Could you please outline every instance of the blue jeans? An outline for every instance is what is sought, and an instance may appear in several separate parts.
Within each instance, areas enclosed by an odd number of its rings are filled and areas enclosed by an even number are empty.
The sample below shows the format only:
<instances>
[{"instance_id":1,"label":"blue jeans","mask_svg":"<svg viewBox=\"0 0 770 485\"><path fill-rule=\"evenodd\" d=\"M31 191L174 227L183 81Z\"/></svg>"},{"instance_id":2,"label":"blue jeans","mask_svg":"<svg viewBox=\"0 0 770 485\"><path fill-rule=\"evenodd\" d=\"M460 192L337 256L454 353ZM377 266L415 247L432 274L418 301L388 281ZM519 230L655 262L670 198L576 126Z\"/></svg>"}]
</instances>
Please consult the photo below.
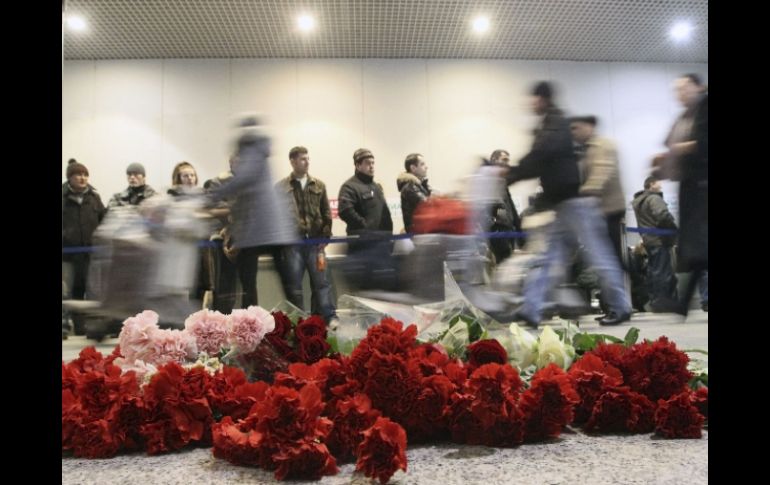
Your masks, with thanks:
<instances>
[{"instance_id":1,"label":"blue jeans","mask_svg":"<svg viewBox=\"0 0 770 485\"><path fill-rule=\"evenodd\" d=\"M337 315L332 295L332 288L329 276L328 264L324 271L317 270L317 261L319 249L318 245L293 245L284 248L284 258L286 271L290 274L291 288L287 288L287 296L291 302L304 302L302 283L305 271L309 274L312 293L311 300L311 313L323 316L327 321Z\"/></svg>"},{"instance_id":2,"label":"blue jeans","mask_svg":"<svg viewBox=\"0 0 770 485\"><path fill-rule=\"evenodd\" d=\"M524 290L525 301L518 313L533 321L540 321L545 302L550 290L563 281L566 275L567 258L574 253L576 242L583 245L586 262L597 273L602 291L610 311L618 315L632 312L629 297L625 291L622 271L618 259L609 239L606 221L600 209L598 199L591 197L580 197L563 201L555 207L555 220L548 227L546 252L540 264L531 271L526 280Z\"/></svg>"},{"instance_id":3,"label":"blue jeans","mask_svg":"<svg viewBox=\"0 0 770 485\"><path fill-rule=\"evenodd\" d=\"M90 254L86 253L71 254L64 255L62 259L62 278L67 286L67 294L63 295L63 299L69 299L84 300L87 295L87 277L89 272Z\"/></svg>"}]
</instances>

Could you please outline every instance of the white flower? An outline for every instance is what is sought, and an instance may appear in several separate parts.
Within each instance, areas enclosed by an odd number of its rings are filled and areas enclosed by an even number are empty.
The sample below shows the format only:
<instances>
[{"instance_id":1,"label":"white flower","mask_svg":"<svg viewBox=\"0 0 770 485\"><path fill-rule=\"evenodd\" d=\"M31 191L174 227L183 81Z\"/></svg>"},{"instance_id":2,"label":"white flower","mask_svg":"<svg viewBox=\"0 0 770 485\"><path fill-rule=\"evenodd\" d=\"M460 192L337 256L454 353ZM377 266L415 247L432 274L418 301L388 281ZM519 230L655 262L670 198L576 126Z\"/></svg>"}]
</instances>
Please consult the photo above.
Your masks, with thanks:
<instances>
[{"instance_id":1,"label":"white flower","mask_svg":"<svg viewBox=\"0 0 770 485\"><path fill-rule=\"evenodd\" d=\"M538 354L537 349L538 347L537 338L514 323L511 323L507 332L496 338L505 349L508 355L509 361L512 365L516 365L521 371L534 363Z\"/></svg>"},{"instance_id":2,"label":"white flower","mask_svg":"<svg viewBox=\"0 0 770 485\"><path fill-rule=\"evenodd\" d=\"M568 369L575 357L575 351L572 346L561 341L559 337L550 327L546 325L540 335L538 342L538 351L536 363L538 369L542 369L552 362L564 370Z\"/></svg>"},{"instance_id":3,"label":"white flower","mask_svg":"<svg viewBox=\"0 0 770 485\"><path fill-rule=\"evenodd\" d=\"M217 357L209 357L205 352L199 354L198 359L194 363L186 364L183 367L189 370L195 368L201 368L211 375L213 375L222 368L222 364Z\"/></svg>"}]
</instances>

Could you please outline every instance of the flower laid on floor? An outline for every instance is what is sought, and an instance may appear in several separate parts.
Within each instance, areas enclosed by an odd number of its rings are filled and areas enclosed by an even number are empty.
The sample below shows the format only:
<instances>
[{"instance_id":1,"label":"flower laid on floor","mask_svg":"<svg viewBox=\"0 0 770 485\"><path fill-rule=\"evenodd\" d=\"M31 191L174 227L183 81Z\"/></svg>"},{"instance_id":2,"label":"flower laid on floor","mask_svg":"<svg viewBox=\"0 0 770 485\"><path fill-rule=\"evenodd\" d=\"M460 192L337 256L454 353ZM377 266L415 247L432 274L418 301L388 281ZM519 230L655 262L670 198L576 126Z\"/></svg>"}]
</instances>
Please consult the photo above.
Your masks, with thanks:
<instances>
[{"instance_id":1,"label":"flower laid on floor","mask_svg":"<svg viewBox=\"0 0 770 485\"><path fill-rule=\"evenodd\" d=\"M475 368L488 363L493 363L504 364L508 362L508 356L506 351L497 340L488 340L479 340L468 346L467 350L468 366Z\"/></svg>"},{"instance_id":2,"label":"flower laid on floor","mask_svg":"<svg viewBox=\"0 0 770 485\"><path fill-rule=\"evenodd\" d=\"M398 470L407 471L406 448L407 437L404 430L401 426L387 418L378 417L373 425L362 433L363 439L359 447L359 455L356 465L356 470L364 472L365 476L379 479L382 484L387 483L392 475Z\"/></svg>"},{"instance_id":3,"label":"flower laid on floor","mask_svg":"<svg viewBox=\"0 0 770 485\"><path fill-rule=\"evenodd\" d=\"M275 320L275 329L264 337L288 362L302 362L310 365L331 354L331 347L327 340L328 333L326 323L322 317L314 315L304 317L300 316L295 324L285 313L276 310L272 314Z\"/></svg>"},{"instance_id":4,"label":"flower laid on floor","mask_svg":"<svg viewBox=\"0 0 770 485\"><path fill-rule=\"evenodd\" d=\"M151 365L156 366L171 362L183 363L197 358L198 350L195 337L186 331L170 330L162 330L157 326L159 317L157 313L148 310L125 320L119 336L119 344L123 358L116 362L119 365Z\"/></svg>"},{"instance_id":5,"label":"flower laid on floor","mask_svg":"<svg viewBox=\"0 0 770 485\"><path fill-rule=\"evenodd\" d=\"M689 357L664 336L653 342L647 341L631 345L628 338L625 343L599 343L572 366L568 372L581 398L576 417L576 424L585 422L586 431L643 433L653 431L667 438L700 438L704 418L699 409L707 409L707 391L694 392L688 384L695 376L687 369Z\"/></svg>"},{"instance_id":6,"label":"flower laid on floor","mask_svg":"<svg viewBox=\"0 0 770 485\"><path fill-rule=\"evenodd\" d=\"M123 451L143 450L150 454L165 453L195 445L211 446L215 456L239 465L260 467L274 473L277 479L316 479L338 473L338 463L354 460L357 471L384 484L398 471L407 471L406 445L450 438L454 443L506 447L557 439L567 426L582 426L589 433L655 433L666 438L699 438L708 413L707 375L690 373L687 355L666 338L638 343L633 328L624 340L579 333L568 338L546 327L538 340L535 373L523 377L500 341L480 338L462 350L465 361L437 344L417 341L417 328L388 317L370 328L349 357L329 353L325 323L316 317L300 318L295 325L286 315L252 307L229 316L203 311L190 316L183 331L158 330L156 314L147 311L126 320L118 348L106 358L92 348L83 349L78 359L62 365L62 450L79 457L106 458ZM274 353L270 360L260 353L266 349Z\"/></svg>"},{"instance_id":7,"label":"flower laid on floor","mask_svg":"<svg viewBox=\"0 0 770 485\"><path fill-rule=\"evenodd\" d=\"M538 338L533 335L525 329L521 328L516 323L512 323L506 327L497 329L487 329L488 338L493 338L499 342L506 351L510 364L517 367L521 372L533 365L538 357Z\"/></svg>"}]
</instances>

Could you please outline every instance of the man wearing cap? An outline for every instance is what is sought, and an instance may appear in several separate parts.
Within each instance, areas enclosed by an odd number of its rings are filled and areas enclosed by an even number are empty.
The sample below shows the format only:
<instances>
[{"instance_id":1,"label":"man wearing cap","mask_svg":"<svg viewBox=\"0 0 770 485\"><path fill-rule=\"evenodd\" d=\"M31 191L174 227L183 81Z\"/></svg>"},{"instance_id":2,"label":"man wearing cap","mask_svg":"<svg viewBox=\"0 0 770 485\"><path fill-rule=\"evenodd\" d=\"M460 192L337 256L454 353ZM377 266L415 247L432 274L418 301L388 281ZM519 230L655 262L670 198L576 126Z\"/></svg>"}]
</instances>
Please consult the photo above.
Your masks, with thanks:
<instances>
[{"instance_id":1,"label":"man wearing cap","mask_svg":"<svg viewBox=\"0 0 770 485\"><path fill-rule=\"evenodd\" d=\"M348 277L352 284L364 289L371 288L394 289L396 281L395 269L391 263L391 243L388 238L392 235L393 224L382 186L373 180L375 159L373 153L369 149L361 148L354 152L353 157L355 169L355 174L340 187L338 207L340 218L347 223L346 232L349 236L359 236L360 240L348 242L348 257L346 261Z\"/></svg>"},{"instance_id":2,"label":"man wearing cap","mask_svg":"<svg viewBox=\"0 0 770 485\"><path fill-rule=\"evenodd\" d=\"M625 291L620 265L612 249L607 230L606 222L601 212L599 198L588 194L580 194L580 176L569 124L553 101L554 95L552 85L547 82L538 82L532 91L532 111L541 118L534 132L534 140L530 152L521 159L518 165L509 169L507 179L509 185L521 180L539 177L543 188L543 199L555 212L555 219L547 235L547 248L543 263L529 274L524 289L524 302L517 314L518 320L523 320L530 326L537 327L541 319L547 294L557 281L552 274L555 270L564 268L565 259L577 240L584 246L587 261L597 273L609 308L607 315L599 322L603 325L617 325L630 319L631 307L629 298Z\"/></svg>"},{"instance_id":3,"label":"man wearing cap","mask_svg":"<svg viewBox=\"0 0 770 485\"><path fill-rule=\"evenodd\" d=\"M156 191L150 186L145 184L145 169L141 163L131 163L126 170L128 186L124 191L114 194L108 205L108 209L117 206L138 205L146 199L156 194Z\"/></svg>"},{"instance_id":4,"label":"man wearing cap","mask_svg":"<svg viewBox=\"0 0 770 485\"><path fill-rule=\"evenodd\" d=\"M66 173L67 179L62 188L62 247L71 249L62 255L62 272L66 290L63 295L65 299L85 299L86 281L90 259L89 247L92 243L92 235L103 218L106 211L99 194L88 182L89 178L88 169L83 165L73 160L68 165Z\"/></svg>"},{"instance_id":5,"label":"man wearing cap","mask_svg":"<svg viewBox=\"0 0 770 485\"><path fill-rule=\"evenodd\" d=\"M620 178L620 174L617 150L614 141L596 134L597 117L591 115L570 118L570 125L581 174L581 180L582 184L579 190L581 195L600 197L602 211L606 219L608 227L608 232L618 259L622 263L625 245L622 239L623 230L621 225L625 217L626 207L626 201Z\"/></svg>"},{"instance_id":6,"label":"man wearing cap","mask_svg":"<svg viewBox=\"0 0 770 485\"><path fill-rule=\"evenodd\" d=\"M361 234L368 231L385 231L392 233L393 225L391 215L385 199L383 188L379 183L373 181L375 160L373 153L369 149L361 148L354 152L353 157L355 169L354 175L341 186L339 194L339 216L347 224L346 231L348 235Z\"/></svg>"}]
</instances>

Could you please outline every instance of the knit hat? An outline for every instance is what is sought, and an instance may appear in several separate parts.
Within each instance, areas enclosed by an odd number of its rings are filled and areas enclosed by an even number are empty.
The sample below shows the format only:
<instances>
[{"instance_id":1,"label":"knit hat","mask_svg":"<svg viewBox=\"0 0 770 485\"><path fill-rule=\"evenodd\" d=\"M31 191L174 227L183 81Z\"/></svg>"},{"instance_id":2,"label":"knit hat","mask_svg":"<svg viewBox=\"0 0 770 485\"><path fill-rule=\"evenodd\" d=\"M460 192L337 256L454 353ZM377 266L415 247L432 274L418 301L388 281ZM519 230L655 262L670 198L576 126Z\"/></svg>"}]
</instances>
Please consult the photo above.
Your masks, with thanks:
<instances>
[{"instance_id":1,"label":"knit hat","mask_svg":"<svg viewBox=\"0 0 770 485\"><path fill-rule=\"evenodd\" d=\"M89 177L89 172L85 165L77 162L73 162L67 166L66 175L67 179L74 175L79 174L84 174Z\"/></svg>"},{"instance_id":2,"label":"knit hat","mask_svg":"<svg viewBox=\"0 0 770 485\"><path fill-rule=\"evenodd\" d=\"M543 81L536 84L533 88L532 95L541 97L545 99L550 101L553 96L553 89L550 83Z\"/></svg>"},{"instance_id":3,"label":"knit hat","mask_svg":"<svg viewBox=\"0 0 770 485\"><path fill-rule=\"evenodd\" d=\"M133 173L140 174L144 176L146 175L145 169L142 164L138 163L132 163L127 167L126 172L127 174L131 174Z\"/></svg>"},{"instance_id":4,"label":"knit hat","mask_svg":"<svg viewBox=\"0 0 770 485\"><path fill-rule=\"evenodd\" d=\"M360 148L353 153L354 164L358 164L362 162L365 158L374 158L373 153L369 150L364 148Z\"/></svg>"}]
</instances>

